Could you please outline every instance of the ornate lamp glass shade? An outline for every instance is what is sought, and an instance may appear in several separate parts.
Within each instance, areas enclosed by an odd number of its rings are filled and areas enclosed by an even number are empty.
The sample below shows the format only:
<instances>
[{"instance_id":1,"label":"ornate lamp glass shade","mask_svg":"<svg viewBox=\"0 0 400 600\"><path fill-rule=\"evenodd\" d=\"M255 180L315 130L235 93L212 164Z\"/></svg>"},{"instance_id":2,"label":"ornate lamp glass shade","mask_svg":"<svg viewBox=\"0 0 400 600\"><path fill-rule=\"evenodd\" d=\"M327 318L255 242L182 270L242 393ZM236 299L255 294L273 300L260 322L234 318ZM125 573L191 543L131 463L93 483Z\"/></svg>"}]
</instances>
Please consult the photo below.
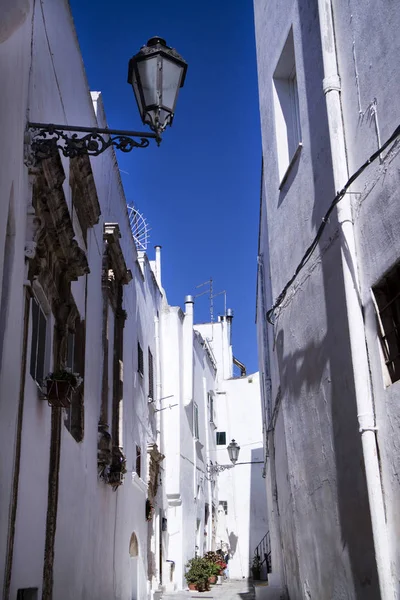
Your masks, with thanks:
<instances>
[{"instance_id":1,"label":"ornate lamp glass shade","mask_svg":"<svg viewBox=\"0 0 400 600\"><path fill-rule=\"evenodd\" d=\"M165 40L159 37L152 37L129 62L128 81L132 86L143 123L149 125L151 129L159 135L163 132L167 125L172 125L179 89L183 87L187 69L187 63L174 49L167 46Z\"/></svg>"},{"instance_id":2,"label":"ornate lamp glass shade","mask_svg":"<svg viewBox=\"0 0 400 600\"><path fill-rule=\"evenodd\" d=\"M237 461L239 456L240 447L236 442L234 438L228 446L227 449L230 461L235 465Z\"/></svg>"}]
</instances>

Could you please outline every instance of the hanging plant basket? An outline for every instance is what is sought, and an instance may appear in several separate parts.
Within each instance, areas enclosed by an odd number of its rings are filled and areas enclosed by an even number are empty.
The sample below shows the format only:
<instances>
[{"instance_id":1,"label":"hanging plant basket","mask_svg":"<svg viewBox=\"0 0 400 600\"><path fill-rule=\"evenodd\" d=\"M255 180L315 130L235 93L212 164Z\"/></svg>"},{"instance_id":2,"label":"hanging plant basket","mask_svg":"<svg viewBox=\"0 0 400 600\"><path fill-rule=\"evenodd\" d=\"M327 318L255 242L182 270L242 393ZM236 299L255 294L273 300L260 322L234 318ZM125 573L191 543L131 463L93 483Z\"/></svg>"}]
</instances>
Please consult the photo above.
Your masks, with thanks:
<instances>
[{"instance_id":1,"label":"hanging plant basket","mask_svg":"<svg viewBox=\"0 0 400 600\"><path fill-rule=\"evenodd\" d=\"M71 401L71 397L74 389L69 381L65 380L46 380L47 392L46 396L48 403L52 406L58 407L69 408Z\"/></svg>"}]
</instances>

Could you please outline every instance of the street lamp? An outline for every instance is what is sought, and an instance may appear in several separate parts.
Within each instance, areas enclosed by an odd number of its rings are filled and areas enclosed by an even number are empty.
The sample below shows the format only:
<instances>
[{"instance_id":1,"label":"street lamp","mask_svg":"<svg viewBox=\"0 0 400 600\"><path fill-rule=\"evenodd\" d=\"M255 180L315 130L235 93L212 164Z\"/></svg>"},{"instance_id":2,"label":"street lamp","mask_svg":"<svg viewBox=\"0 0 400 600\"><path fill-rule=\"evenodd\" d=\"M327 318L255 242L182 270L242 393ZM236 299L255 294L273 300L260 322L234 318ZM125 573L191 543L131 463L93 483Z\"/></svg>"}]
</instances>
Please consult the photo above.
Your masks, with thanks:
<instances>
[{"instance_id":1,"label":"street lamp","mask_svg":"<svg viewBox=\"0 0 400 600\"><path fill-rule=\"evenodd\" d=\"M240 447L234 439L233 438L231 442L228 446L227 449L230 461L231 461L234 466L237 462L240 450Z\"/></svg>"},{"instance_id":2,"label":"street lamp","mask_svg":"<svg viewBox=\"0 0 400 600\"><path fill-rule=\"evenodd\" d=\"M237 465L250 464L264 464L264 461L252 461L237 463L238 458L240 450L240 447L233 438L227 448L229 458L232 464L221 465L217 463L213 464L211 463L207 465L207 469L208 473L212 475L232 468Z\"/></svg>"},{"instance_id":3,"label":"street lamp","mask_svg":"<svg viewBox=\"0 0 400 600\"><path fill-rule=\"evenodd\" d=\"M152 132L144 132L117 130L106 128L60 125L28 122L26 136L27 151L25 161L28 166L36 164L41 160L49 157L59 150L66 157L72 158L83 155L97 156L109 147L113 146L126 153L137 147L141 148L148 147L150 139L155 139L159 146L161 139L161 134L168 125L172 125L179 89L183 87L187 69L187 64L183 58L160 37L152 37L129 62L128 82L132 85L143 124L151 126ZM79 133L86 134L79 137Z\"/></svg>"},{"instance_id":4,"label":"street lamp","mask_svg":"<svg viewBox=\"0 0 400 600\"><path fill-rule=\"evenodd\" d=\"M187 69L187 64L181 56L174 49L167 46L165 40L159 37L153 37L148 42L137 54L129 60L128 81L132 86L143 123L148 125L159 137L167 125L172 125L179 89L183 87Z\"/></svg>"}]
</instances>

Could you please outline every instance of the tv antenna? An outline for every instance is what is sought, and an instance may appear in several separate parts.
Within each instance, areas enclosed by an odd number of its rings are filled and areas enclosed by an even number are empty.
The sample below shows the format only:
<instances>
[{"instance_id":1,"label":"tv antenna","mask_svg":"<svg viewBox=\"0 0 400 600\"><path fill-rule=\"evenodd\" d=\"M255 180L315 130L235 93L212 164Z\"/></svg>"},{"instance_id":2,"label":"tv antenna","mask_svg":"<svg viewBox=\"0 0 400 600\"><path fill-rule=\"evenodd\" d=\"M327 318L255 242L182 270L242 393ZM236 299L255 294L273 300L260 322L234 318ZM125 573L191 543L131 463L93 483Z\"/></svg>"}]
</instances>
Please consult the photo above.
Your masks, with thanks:
<instances>
[{"instance_id":1,"label":"tv antenna","mask_svg":"<svg viewBox=\"0 0 400 600\"><path fill-rule=\"evenodd\" d=\"M146 220L144 216L132 205L127 205L129 220L131 231L136 247L137 251L146 251L149 241L149 235L150 229Z\"/></svg>"},{"instance_id":2,"label":"tv antenna","mask_svg":"<svg viewBox=\"0 0 400 600\"><path fill-rule=\"evenodd\" d=\"M214 294L213 291L213 280L212 278L196 286L196 290L204 286L208 286L208 289L195 295L195 297L199 297L208 294L210 305L210 322L213 323L214 321L214 298L220 295L224 294L224 315L226 315L226 290L221 291Z\"/></svg>"}]
</instances>

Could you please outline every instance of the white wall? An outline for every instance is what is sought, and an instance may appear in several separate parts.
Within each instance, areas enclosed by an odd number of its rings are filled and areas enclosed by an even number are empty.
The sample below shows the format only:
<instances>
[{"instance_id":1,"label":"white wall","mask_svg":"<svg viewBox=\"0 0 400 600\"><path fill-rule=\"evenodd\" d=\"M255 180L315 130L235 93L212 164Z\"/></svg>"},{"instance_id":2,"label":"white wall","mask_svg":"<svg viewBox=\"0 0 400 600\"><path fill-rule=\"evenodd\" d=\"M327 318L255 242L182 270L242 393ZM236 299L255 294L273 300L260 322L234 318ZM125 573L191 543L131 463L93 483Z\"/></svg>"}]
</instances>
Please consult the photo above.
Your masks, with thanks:
<instances>
[{"instance_id":1,"label":"white wall","mask_svg":"<svg viewBox=\"0 0 400 600\"><path fill-rule=\"evenodd\" d=\"M283 566L278 568L286 582L291 598L377 598L379 594L362 453L358 428L343 281L337 218L334 210L314 255L289 291L274 326L268 325L273 347L270 358L272 377L272 407L277 403L269 437L269 454L275 458L268 461L269 498L278 497L277 507L269 507L275 523L275 547L281 540L283 551ZM264 292L267 310L293 274L302 255L311 242L336 191L333 182L329 135L323 86L323 72L317 3L309 4L288 0L275 7L263 0L254 1L264 165L264 186L261 213L259 252L271 268L271 287ZM375 163L351 188L360 193L352 196L363 309L370 357L386 507L395 581L398 581L398 518L396 512L399 490L393 468L398 461L398 385L382 386L382 369L370 288L399 259L398 234L398 161L396 148L381 164ZM368 2L362 5L334 1L333 5L349 172L353 173L378 146L377 124L371 111L373 99L377 100L378 128L382 143L398 124L398 111L393 99L395 82L398 78L398 30L400 22L399 6ZM290 27L293 29L303 147L289 174L286 184L279 191L275 120L272 97L272 77ZM264 314L258 312L259 342L261 346Z\"/></svg>"},{"instance_id":2,"label":"white wall","mask_svg":"<svg viewBox=\"0 0 400 600\"><path fill-rule=\"evenodd\" d=\"M209 419L207 401L207 392L215 390L216 371L204 346L204 341L193 329L193 304L189 301L185 306L185 314L177 307L170 307L165 304L162 311L163 343L163 396L173 396L165 401L165 406L179 404L163 411L163 446L166 456L165 463L166 491L168 502L168 560L175 562L173 581L169 582L169 577L163 579L167 589L181 589L187 586L184 579L185 565L189 559L211 548L212 528L212 505L216 503L216 489L208 479L206 467L210 449L216 447L213 435L214 428ZM193 418L193 407L195 402L198 408L199 437L195 438ZM209 522L205 524L205 504L209 505Z\"/></svg>"},{"instance_id":3,"label":"white wall","mask_svg":"<svg viewBox=\"0 0 400 600\"><path fill-rule=\"evenodd\" d=\"M57 518L55 543L53 597L59 599L93 597L131 599L133 594L142 600L148 597L147 567L148 525L145 519L146 483L135 478L136 443L142 447L142 478L146 479L146 444L156 441L155 415L148 408L147 348L152 348L156 378L155 319L161 308L161 294L146 256L142 258L140 267L130 231L125 200L114 153L110 150L91 162L102 214L99 223L88 231L87 254L90 270L87 280L87 311L85 316L85 276L73 283L72 292L82 316L86 317L85 408L84 440L78 444L62 424ZM24 22L10 26L10 36L2 35L0 46L0 69L5 91L0 100L0 116L3 132L12 143L3 148L0 173L3 185L0 200L1 222L6 224L10 196L13 200L15 253L8 287L7 316L0 375L1 459L0 574L4 571L14 465L22 349L24 260L26 210L32 193L28 180L28 169L23 163L23 140L27 107L31 121L91 125L97 124L68 5L62 0L46 0L43 2L7 3L7 12L24 5L30 10ZM132 271L133 279L124 289L123 306L127 313L124 334L123 448L127 458L127 472L123 486L115 492L97 478L97 428L100 414L102 354L102 288L103 226L105 222L118 222L121 232L121 246L128 269ZM10 594L15 599L18 588L37 587L41 596L47 509L51 408L38 395L36 386L29 373L30 336L28 339L28 356L24 397L21 454ZM137 593L132 591L132 560L129 555L129 542L133 531L139 539ZM145 375L142 380L137 371L137 344L138 336L144 351ZM71 206L68 159L62 158L66 178L63 187L67 202ZM103 110L97 105L99 124L104 122ZM0 227L0 247L4 247L4 229ZM33 31L33 59L30 53ZM159 492L160 509L163 494Z\"/></svg>"},{"instance_id":4,"label":"white wall","mask_svg":"<svg viewBox=\"0 0 400 600\"><path fill-rule=\"evenodd\" d=\"M217 401L218 431L226 431L227 445L234 438L241 447L237 466L218 475L219 501L224 500L228 502L227 524L229 533L230 547L229 577L239 579L250 575L249 566L257 546L269 529L267 518L265 482L263 478L264 454L263 450L259 374L256 373L242 378L226 380L221 388L224 393L218 395ZM218 446L215 456L219 464L230 464L226 447ZM238 463L254 462L259 464L240 464Z\"/></svg>"},{"instance_id":5,"label":"white wall","mask_svg":"<svg viewBox=\"0 0 400 600\"><path fill-rule=\"evenodd\" d=\"M238 462L256 462L260 464L243 464L214 476L218 490L218 500L228 502L227 526L229 534L230 550L229 575L233 578L249 577L249 566L257 545L268 531L265 481L263 477L264 455L259 373L237 378L233 377L232 349L227 321L222 317L217 323L196 324L195 329L209 342L213 356L216 360L218 388L214 400L216 418L213 439L216 440L216 432L226 432L226 441L228 446L232 438L236 439L241 448ZM217 446L210 453L210 459L213 463L230 464L226 446Z\"/></svg>"}]
</instances>

